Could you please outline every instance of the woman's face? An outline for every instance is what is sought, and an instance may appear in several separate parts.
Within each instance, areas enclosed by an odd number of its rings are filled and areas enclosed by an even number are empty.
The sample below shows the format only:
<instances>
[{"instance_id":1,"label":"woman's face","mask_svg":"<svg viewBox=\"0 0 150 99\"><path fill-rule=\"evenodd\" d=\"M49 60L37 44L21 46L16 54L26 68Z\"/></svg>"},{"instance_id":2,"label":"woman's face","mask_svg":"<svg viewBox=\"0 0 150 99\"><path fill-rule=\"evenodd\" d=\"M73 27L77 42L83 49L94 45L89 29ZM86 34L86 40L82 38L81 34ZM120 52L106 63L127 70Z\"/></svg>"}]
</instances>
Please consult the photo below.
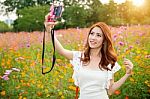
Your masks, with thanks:
<instances>
[{"instance_id":1,"label":"woman's face","mask_svg":"<svg viewBox=\"0 0 150 99\"><path fill-rule=\"evenodd\" d=\"M91 31L88 38L88 41L90 48L101 48L104 38L103 32L102 31L100 27L94 27Z\"/></svg>"}]
</instances>

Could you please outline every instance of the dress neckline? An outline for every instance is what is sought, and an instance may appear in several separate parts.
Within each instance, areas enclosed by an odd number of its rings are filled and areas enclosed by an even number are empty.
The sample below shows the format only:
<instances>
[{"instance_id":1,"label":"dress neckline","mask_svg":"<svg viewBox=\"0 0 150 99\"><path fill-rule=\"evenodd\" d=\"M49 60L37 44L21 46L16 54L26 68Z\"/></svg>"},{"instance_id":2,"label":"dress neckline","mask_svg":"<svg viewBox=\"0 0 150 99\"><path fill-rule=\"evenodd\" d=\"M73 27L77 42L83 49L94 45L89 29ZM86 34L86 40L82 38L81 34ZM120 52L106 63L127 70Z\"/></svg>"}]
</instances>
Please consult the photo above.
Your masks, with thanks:
<instances>
[{"instance_id":1,"label":"dress neckline","mask_svg":"<svg viewBox=\"0 0 150 99\"><path fill-rule=\"evenodd\" d=\"M102 72L106 70L103 70L103 71L100 69L95 69L85 68L83 67L83 63L81 61L81 66L80 64L81 69L88 71L93 71L97 72L95 71Z\"/></svg>"}]
</instances>

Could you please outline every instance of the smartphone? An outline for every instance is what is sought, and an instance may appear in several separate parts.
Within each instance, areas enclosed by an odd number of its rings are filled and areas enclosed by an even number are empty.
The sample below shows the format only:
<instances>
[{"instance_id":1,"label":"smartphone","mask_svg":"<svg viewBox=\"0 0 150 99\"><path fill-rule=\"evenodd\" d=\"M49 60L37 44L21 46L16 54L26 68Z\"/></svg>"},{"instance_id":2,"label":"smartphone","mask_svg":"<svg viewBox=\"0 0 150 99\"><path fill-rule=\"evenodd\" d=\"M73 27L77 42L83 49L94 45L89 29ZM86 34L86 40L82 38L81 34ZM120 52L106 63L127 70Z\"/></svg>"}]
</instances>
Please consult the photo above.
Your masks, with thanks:
<instances>
[{"instance_id":1,"label":"smartphone","mask_svg":"<svg viewBox=\"0 0 150 99\"><path fill-rule=\"evenodd\" d=\"M54 12L55 18L60 18L62 14L62 6L56 6L58 7L54 7Z\"/></svg>"},{"instance_id":2,"label":"smartphone","mask_svg":"<svg viewBox=\"0 0 150 99\"><path fill-rule=\"evenodd\" d=\"M63 5L62 7L61 5L57 6L51 5L50 10L50 12L48 18L48 22L55 22L57 18L60 18L62 14Z\"/></svg>"}]
</instances>

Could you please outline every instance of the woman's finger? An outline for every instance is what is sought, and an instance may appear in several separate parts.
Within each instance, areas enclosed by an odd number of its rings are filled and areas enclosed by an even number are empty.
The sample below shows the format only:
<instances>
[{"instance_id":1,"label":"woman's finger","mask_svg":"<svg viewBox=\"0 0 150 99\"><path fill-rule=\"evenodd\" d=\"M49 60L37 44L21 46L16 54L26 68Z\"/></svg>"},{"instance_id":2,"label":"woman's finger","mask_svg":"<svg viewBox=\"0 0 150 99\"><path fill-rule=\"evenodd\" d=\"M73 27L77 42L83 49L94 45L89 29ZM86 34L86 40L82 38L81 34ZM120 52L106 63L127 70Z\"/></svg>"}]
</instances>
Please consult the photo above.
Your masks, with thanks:
<instances>
[{"instance_id":1,"label":"woman's finger","mask_svg":"<svg viewBox=\"0 0 150 99\"><path fill-rule=\"evenodd\" d=\"M124 65L127 65L131 63L128 61L124 61Z\"/></svg>"},{"instance_id":2,"label":"woman's finger","mask_svg":"<svg viewBox=\"0 0 150 99\"><path fill-rule=\"evenodd\" d=\"M125 65L127 69L133 69L133 66L131 65Z\"/></svg>"},{"instance_id":3,"label":"woman's finger","mask_svg":"<svg viewBox=\"0 0 150 99\"><path fill-rule=\"evenodd\" d=\"M125 64L126 68L131 69L130 65L126 65Z\"/></svg>"},{"instance_id":4,"label":"woman's finger","mask_svg":"<svg viewBox=\"0 0 150 99\"><path fill-rule=\"evenodd\" d=\"M47 22L48 20L49 12L45 17L45 21Z\"/></svg>"},{"instance_id":5,"label":"woman's finger","mask_svg":"<svg viewBox=\"0 0 150 99\"><path fill-rule=\"evenodd\" d=\"M130 62L124 62L124 65L132 65L132 63Z\"/></svg>"},{"instance_id":6,"label":"woman's finger","mask_svg":"<svg viewBox=\"0 0 150 99\"><path fill-rule=\"evenodd\" d=\"M124 59L124 62L130 62L130 60L128 59Z\"/></svg>"},{"instance_id":7,"label":"woman's finger","mask_svg":"<svg viewBox=\"0 0 150 99\"><path fill-rule=\"evenodd\" d=\"M131 61L127 59L125 59L123 63L126 64L128 64L133 65Z\"/></svg>"}]
</instances>

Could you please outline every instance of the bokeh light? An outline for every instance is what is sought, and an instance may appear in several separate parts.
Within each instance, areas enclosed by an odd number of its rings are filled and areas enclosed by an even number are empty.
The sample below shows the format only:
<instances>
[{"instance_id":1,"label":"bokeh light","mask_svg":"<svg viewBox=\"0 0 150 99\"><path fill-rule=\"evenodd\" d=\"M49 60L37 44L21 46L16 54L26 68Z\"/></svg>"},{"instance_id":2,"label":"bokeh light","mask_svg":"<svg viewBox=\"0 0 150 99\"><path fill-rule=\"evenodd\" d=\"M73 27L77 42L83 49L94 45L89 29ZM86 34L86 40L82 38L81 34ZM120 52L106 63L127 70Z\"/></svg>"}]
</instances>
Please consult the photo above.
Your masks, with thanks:
<instances>
[{"instance_id":1,"label":"bokeh light","mask_svg":"<svg viewBox=\"0 0 150 99\"><path fill-rule=\"evenodd\" d=\"M139 7L143 5L145 0L132 0L133 5Z\"/></svg>"}]
</instances>

